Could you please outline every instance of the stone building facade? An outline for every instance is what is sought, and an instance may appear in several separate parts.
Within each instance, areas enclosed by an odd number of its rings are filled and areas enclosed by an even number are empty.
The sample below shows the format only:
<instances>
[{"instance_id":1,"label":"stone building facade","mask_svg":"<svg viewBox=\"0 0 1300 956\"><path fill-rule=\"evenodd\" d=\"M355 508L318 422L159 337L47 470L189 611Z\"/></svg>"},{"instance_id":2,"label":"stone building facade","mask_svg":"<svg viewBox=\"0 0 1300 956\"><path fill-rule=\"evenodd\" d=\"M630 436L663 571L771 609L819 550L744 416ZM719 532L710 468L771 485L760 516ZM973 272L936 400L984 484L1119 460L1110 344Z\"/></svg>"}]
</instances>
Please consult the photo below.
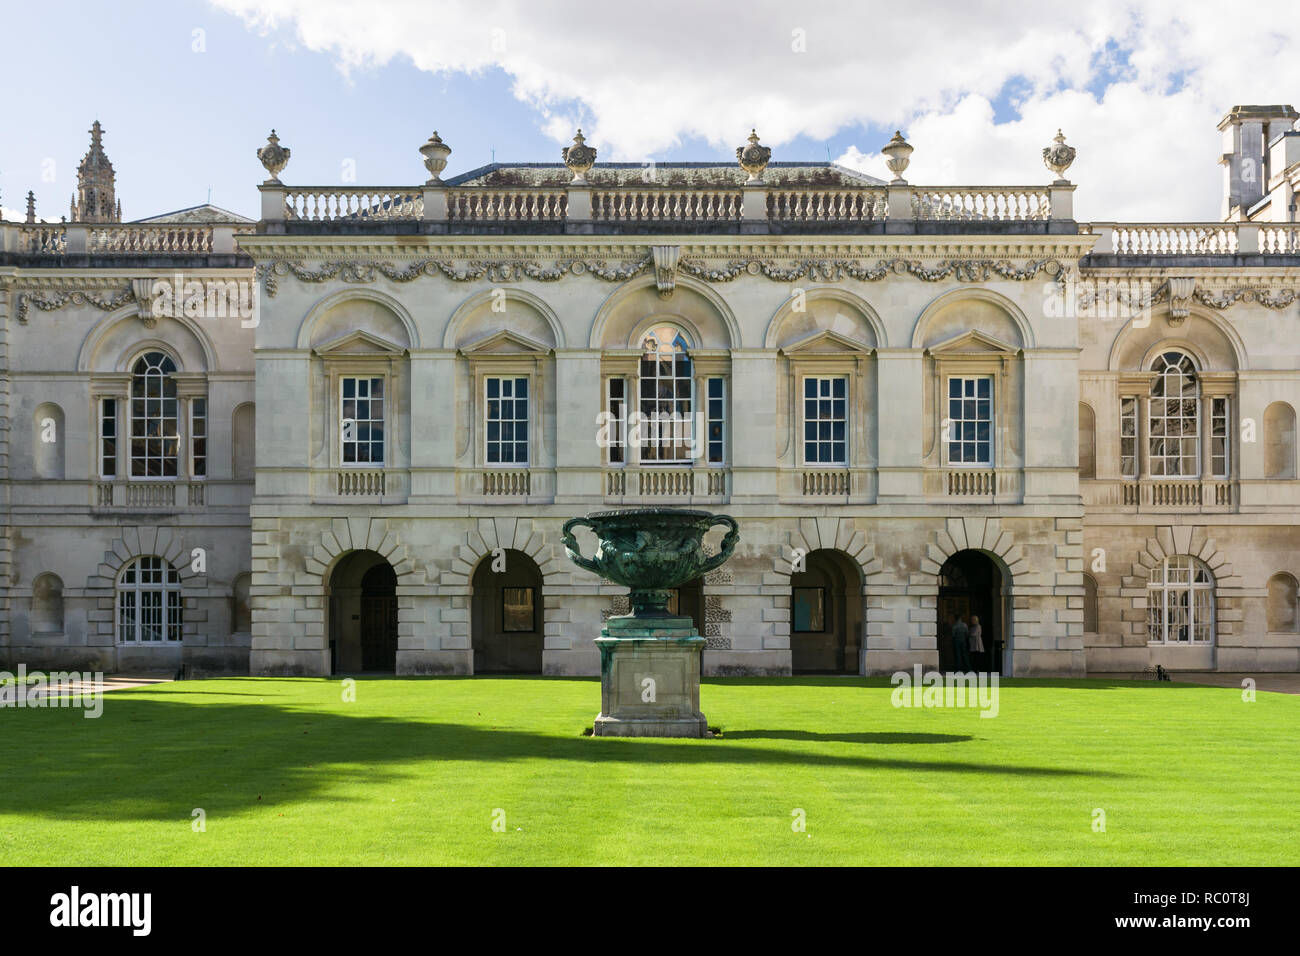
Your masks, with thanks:
<instances>
[{"instance_id":1,"label":"stone building facade","mask_svg":"<svg viewBox=\"0 0 1300 956\"><path fill-rule=\"evenodd\" d=\"M877 673L951 663L948 630L956 616L980 615L988 651L975 663L1011 675L1075 676L1149 669L1300 671L1300 503L1294 411L1300 400L1300 225L1293 221L1300 143L1290 107L1237 107L1225 118L1226 216L1222 223L1078 223L1063 137L1043 153L1055 181L1030 187L918 187L903 180L910 148L899 136L885 149L896 178L888 184L826 163L772 162L754 137L735 165L601 165L580 140L559 164L496 164L443 180L448 148L436 135L421 151L432 179L413 188L289 187L277 179L288 157L271 141L257 224L209 208L129 223L4 224L0 271L0 398L8 424L0 450L0 637L13 664L312 675L347 672L596 674L600 622L627 607L621 590L573 566L559 542L562 522L586 511L654 505L728 512L741 523L741 544L724 568L680 589L676 601L707 637L706 674ZM1268 170L1262 195L1242 189L1247 159Z\"/></svg>"}]
</instances>

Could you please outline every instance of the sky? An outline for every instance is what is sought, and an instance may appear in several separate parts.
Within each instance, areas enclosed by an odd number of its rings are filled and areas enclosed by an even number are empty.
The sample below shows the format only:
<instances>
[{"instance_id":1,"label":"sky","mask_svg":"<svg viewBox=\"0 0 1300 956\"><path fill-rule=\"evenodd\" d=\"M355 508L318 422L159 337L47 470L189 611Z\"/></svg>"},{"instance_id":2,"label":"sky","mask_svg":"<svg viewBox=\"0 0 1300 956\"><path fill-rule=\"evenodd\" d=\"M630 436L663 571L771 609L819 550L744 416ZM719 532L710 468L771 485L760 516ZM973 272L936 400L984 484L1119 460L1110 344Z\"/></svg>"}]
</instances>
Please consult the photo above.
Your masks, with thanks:
<instances>
[{"instance_id":1,"label":"sky","mask_svg":"<svg viewBox=\"0 0 1300 956\"><path fill-rule=\"evenodd\" d=\"M1300 20L1291 1L1257 0L1237 6L1193 0L1095 0L1073 4L839 0L788 2L496 0L123 0L96 2L0 0L0 34L9 82L0 134L0 202L7 218L20 218L30 188L42 219L66 215L92 121L99 118L126 220L208 202L256 218L263 171L254 154L273 126L293 154L282 180L301 185L413 185L427 178L417 149L435 128L453 149L445 177L496 161L556 161L578 125L605 161L731 160L753 126L777 160L830 160L888 179L880 149L897 127L915 147L907 179L919 185L1029 185L1049 182L1040 154L1060 127L1079 156L1067 175L1078 185L1074 208L1080 220L1216 220L1223 192L1218 121L1236 103L1300 103Z\"/></svg>"}]
</instances>

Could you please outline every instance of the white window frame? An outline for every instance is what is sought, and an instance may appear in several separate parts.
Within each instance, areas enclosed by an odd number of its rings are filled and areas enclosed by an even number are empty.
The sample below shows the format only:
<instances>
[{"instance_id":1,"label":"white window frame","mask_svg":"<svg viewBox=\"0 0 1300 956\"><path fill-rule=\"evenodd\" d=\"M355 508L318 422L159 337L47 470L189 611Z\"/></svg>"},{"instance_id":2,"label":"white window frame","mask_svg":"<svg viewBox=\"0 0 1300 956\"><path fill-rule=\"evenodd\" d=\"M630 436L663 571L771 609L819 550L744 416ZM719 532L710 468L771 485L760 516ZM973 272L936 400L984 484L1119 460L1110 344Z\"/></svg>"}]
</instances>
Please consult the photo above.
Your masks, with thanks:
<instances>
[{"instance_id":1,"label":"white window frame","mask_svg":"<svg viewBox=\"0 0 1300 956\"><path fill-rule=\"evenodd\" d=\"M629 380L627 376L619 375L611 375L605 378L605 404L607 444L604 450L606 464L611 467L620 468L629 466L629 444L627 440L627 421L629 401ZM611 453L616 447L619 451L622 461L614 461ZM612 393L616 383L621 387L622 395L616 398ZM615 413L614 402L621 402L621 413Z\"/></svg>"},{"instance_id":2,"label":"white window frame","mask_svg":"<svg viewBox=\"0 0 1300 956\"><path fill-rule=\"evenodd\" d=\"M114 636L117 644L139 646L176 646L183 643L183 588L179 575L166 559L156 555L144 555L132 559L120 570L115 584L114 607ZM160 613L159 625L163 636L157 640L146 640L142 637L145 627L142 595L155 594L160 596L156 608ZM131 625L132 637L123 640L124 606L131 605L133 621ZM160 572L161 582L143 582L143 571ZM127 583L123 580L134 571L134 582Z\"/></svg>"},{"instance_id":3,"label":"white window frame","mask_svg":"<svg viewBox=\"0 0 1300 956\"><path fill-rule=\"evenodd\" d=\"M188 443L190 460L189 477L193 480L204 481L208 475L208 465L211 460L211 446L209 428L211 421L211 412L206 395L199 395L191 398L188 402L189 439ZM200 457L196 451L196 444L201 438L204 442L204 452ZM200 435L195 424L196 418L202 418L204 432ZM199 457L203 458L204 466L201 475L195 465ZM205 411L202 416L196 415L196 405L201 402Z\"/></svg>"},{"instance_id":4,"label":"white window frame","mask_svg":"<svg viewBox=\"0 0 1300 956\"><path fill-rule=\"evenodd\" d=\"M1172 555L1165 558L1152 572L1147 585L1147 612L1148 645L1212 647L1215 642L1215 602L1216 584L1212 571L1196 558L1186 555ZM1187 593L1187 606L1177 610L1186 612L1186 627L1190 638L1185 641L1170 638L1170 595ZM1205 595L1204 609L1208 609L1208 622L1198 619L1198 595ZM1187 581L1170 580L1172 571L1187 571ZM1158 610L1160 619L1160 638L1153 637L1152 632L1156 625L1154 618ZM1195 636L1198 628L1204 628L1208 636L1198 641ZM1196 578L1202 572L1206 580L1197 583ZM1158 573L1160 577L1158 582L1154 576Z\"/></svg>"},{"instance_id":5,"label":"white window frame","mask_svg":"<svg viewBox=\"0 0 1300 956\"><path fill-rule=\"evenodd\" d=\"M1231 411L1231 397L1223 395L1210 395L1207 402L1209 410L1207 421L1208 432L1206 438L1209 444L1210 478L1229 478L1231 474L1232 461L1231 446L1232 442ZM1216 456L1214 452L1214 442L1217 437L1214 433L1215 422L1221 418L1223 426L1223 439L1222 470L1215 467ZM1215 413L1215 404L1223 402L1223 412L1221 416Z\"/></svg>"},{"instance_id":6,"label":"white window frame","mask_svg":"<svg viewBox=\"0 0 1300 956\"><path fill-rule=\"evenodd\" d=\"M391 397L391 376L380 373L353 372L338 374L338 402L336 410L339 446L338 451L339 466L343 468L374 469L381 469L386 467L389 451L390 436L388 426ZM345 455L346 442L343 423L347 420L343 415L345 382L349 380L357 381L363 379L372 382L377 379L383 382L383 417L379 419L367 418L366 423L380 422L384 428L382 460L362 462L357 461L347 462ZM373 401L373 397L368 397L366 401ZM359 421L353 418L354 426Z\"/></svg>"},{"instance_id":7,"label":"white window frame","mask_svg":"<svg viewBox=\"0 0 1300 956\"><path fill-rule=\"evenodd\" d=\"M1176 416L1169 416L1167 406L1162 409L1162 415L1154 415L1153 406L1156 401L1170 401L1162 386L1162 393L1158 399L1153 393L1157 382L1173 377L1166 375L1167 364L1160 369L1150 368L1154 375L1147 397L1146 433L1148 470L1151 477L1162 479L1198 479L1202 477L1202 446L1203 438L1201 431L1205 424L1200 371L1196 361L1189 353L1175 348L1160 351L1152 361L1152 365L1164 361L1165 354L1176 354L1186 359L1191 368L1190 374L1196 390L1194 418L1191 439L1194 443L1191 458L1193 471L1169 473L1165 468L1170 459L1178 461L1180 469L1186 456L1182 453L1182 442L1189 439L1183 434L1178 435L1179 450L1177 455L1170 455L1166 450L1157 456L1153 447L1157 439L1163 443L1162 447L1167 449L1169 438L1167 426L1162 426L1160 435L1155 435L1154 422L1185 421L1186 417L1181 412Z\"/></svg>"},{"instance_id":8,"label":"white window frame","mask_svg":"<svg viewBox=\"0 0 1300 956\"><path fill-rule=\"evenodd\" d=\"M533 447L533 405L534 383L532 375L503 372L489 372L482 375L482 426L483 434L481 451L485 469L504 470L526 469L531 467ZM526 406L526 415L523 420L526 430L525 444L527 452L526 460L522 462L493 462L489 460L488 451L489 439L488 435L489 413L488 383L495 380L499 383L508 380L513 384L522 379L527 384L528 394L524 399ZM521 419L513 418L511 422L517 424ZM516 397L511 397L512 403L520 400ZM512 443L517 444L518 439L512 439Z\"/></svg>"},{"instance_id":9,"label":"white window frame","mask_svg":"<svg viewBox=\"0 0 1300 956\"><path fill-rule=\"evenodd\" d=\"M111 481L119 477L119 467L121 448L121 421L119 409L122 403L117 395L100 395L98 399L98 421L97 474L102 480ZM112 474L107 473L104 466L110 459L105 453L105 442L109 440L113 441L113 453L111 457L113 469ZM111 438L105 435L105 425L112 423L113 431ZM110 402L114 403L111 415L106 412L105 405Z\"/></svg>"},{"instance_id":10,"label":"white window frame","mask_svg":"<svg viewBox=\"0 0 1300 956\"><path fill-rule=\"evenodd\" d=\"M704 464L710 468L724 467L728 463L727 432L727 413L728 387L726 377L721 375L706 375L705 378L703 456ZM715 441L719 446L719 457L716 461L711 458L710 447ZM716 400L710 393L713 381L719 382L720 394ZM715 440L712 436L712 430L715 423L719 426L719 437ZM716 417L712 415L714 401L719 402L719 413Z\"/></svg>"},{"instance_id":11,"label":"white window frame","mask_svg":"<svg viewBox=\"0 0 1300 956\"><path fill-rule=\"evenodd\" d=\"M798 408L798 438L799 456L802 466L808 468L849 468L852 451L850 445L852 408L850 375L842 373L814 374L802 374L799 379ZM845 413L843 418L844 434L842 441L844 452L842 461L808 461L805 435L808 422L806 414L806 402L810 400L806 396L807 384L810 380L817 382L818 397L811 400L820 401L821 382L841 381L844 385L844 393ZM832 418L827 421L833 425L837 419ZM835 401L833 394L825 400ZM822 444L821 439L815 439L818 446ZM835 438L828 441L834 446ZM820 424L819 418L815 420Z\"/></svg>"},{"instance_id":12,"label":"white window frame","mask_svg":"<svg viewBox=\"0 0 1300 956\"><path fill-rule=\"evenodd\" d=\"M948 422L948 438L945 442L941 437L943 461L947 467L961 469L992 469L996 467L997 438L997 376L983 373L970 374L950 373L944 376L942 413L940 419ZM962 395L956 401L988 401L988 438L983 442L988 447L988 460L952 461L950 455L950 443L965 444L965 438L954 438L954 427L966 423L966 419L953 420L951 413L951 383L955 381L962 382ZM965 396L965 382L987 381L989 385L989 394L986 400L978 398L978 383L975 395L968 400ZM977 426L975 442L977 449L981 442L978 438L978 426L981 420L977 417L970 421Z\"/></svg>"},{"instance_id":13,"label":"white window frame","mask_svg":"<svg viewBox=\"0 0 1300 956\"><path fill-rule=\"evenodd\" d=\"M182 427L186 417L182 414L178 382L175 377L181 366L171 353L161 347L150 347L141 351L130 361L125 414L125 421L127 436L126 457L126 478L132 482L174 481L182 480L183 448L188 448L188 439ZM136 376L135 367L146 355L157 352L161 354L172 363L173 371L163 378L171 377L176 395L172 400L176 402L176 436L175 475L151 475L135 473L136 458L134 448L136 439L134 405L136 399L134 389ZM167 459L165 455L158 459L165 463ZM149 441L148 436L141 436L141 440ZM159 401L167 401L165 394ZM149 461L147 456L143 461Z\"/></svg>"},{"instance_id":14,"label":"white window frame","mask_svg":"<svg viewBox=\"0 0 1300 956\"><path fill-rule=\"evenodd\" d=\"M1119 444L1121 477L1135 481L1139 476L1141 459L1141 447L1140 443L1144 440L1139 425L1141 402L1136 396L1120 396L1119 421L1120 428L1118 438ZM1132 441L1131 472L1125 469L1124 441ZM1126 420L1132 424L1132 435L1124 435L1124 428ZM1125 403L1130 403L1129 412L1125 411Z\"/></svg>"},{"instance_id":15,"label":"white window frame","mask_svg":"<svg viewBox=\"0 0 1300 956\"><path fill-rule=\"evenodd\" d=\"M641 432L641 439L637 445L639 467L690 468L696 464L696 417L698 406L695 381L697 370L689 338L683 330L670 323L659 323L648 329L642 339L642 348L638 359L635 390L636 410L639 416L637 424ZM687 344L682 353L690 363L689 373L685 380L690 383L688 421L689 433L680 442L672 438L666 443L661 438L652 442L649 436L659 428L645 412L643 403L652 402L656 404L669 400L657 397L643 398L641 394L643 380L642 367L647 351L644 347L644 340L662 328L670 328ZM660 458L646 459L645 452L648 447L664 448L666 444L670 446L684 445L687 453L686 457L667 460ZM673 428L678 427L676 404L682 400L675 395L672 399L673 409L669 424ZM674 358L673 382L682 381L676 372ZM656 375L654 381L659 382L660 378Z\"/></svg>"}]
</instances>

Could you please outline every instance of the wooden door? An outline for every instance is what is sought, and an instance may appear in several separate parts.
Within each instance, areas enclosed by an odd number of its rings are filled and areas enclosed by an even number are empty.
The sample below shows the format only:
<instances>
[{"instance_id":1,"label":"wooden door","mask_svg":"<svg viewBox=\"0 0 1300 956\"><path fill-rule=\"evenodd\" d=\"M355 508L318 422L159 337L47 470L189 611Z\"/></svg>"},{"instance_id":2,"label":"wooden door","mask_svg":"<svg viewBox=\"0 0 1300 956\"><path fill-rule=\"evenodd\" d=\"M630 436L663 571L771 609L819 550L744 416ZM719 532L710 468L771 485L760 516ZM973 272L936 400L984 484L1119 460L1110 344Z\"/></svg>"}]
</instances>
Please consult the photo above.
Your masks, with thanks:
<instances>
[{"instance_id":1,"label":"wooden door","mask_svg":"<svg viewBox=\"0 0 1300 956\"><path fill-rule=\"evenodd\" d=\"M397 631L397 601L396 596L364 596L361 601L361 624L362 666L364 671L377 671L396 672Z\"/></svg>"}]
</instances>

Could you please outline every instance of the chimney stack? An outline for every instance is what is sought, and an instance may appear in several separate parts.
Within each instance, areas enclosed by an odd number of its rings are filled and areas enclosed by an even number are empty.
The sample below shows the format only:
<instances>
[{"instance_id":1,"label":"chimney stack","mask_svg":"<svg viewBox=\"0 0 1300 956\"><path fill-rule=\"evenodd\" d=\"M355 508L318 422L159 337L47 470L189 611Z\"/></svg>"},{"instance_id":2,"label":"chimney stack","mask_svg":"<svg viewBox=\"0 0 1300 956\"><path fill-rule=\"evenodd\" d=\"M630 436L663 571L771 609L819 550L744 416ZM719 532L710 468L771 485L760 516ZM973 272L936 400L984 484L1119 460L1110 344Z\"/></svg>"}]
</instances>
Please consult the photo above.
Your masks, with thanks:
<instances>
[{"instance_id":1,"label":"chimney stack","mask_svg":"<svg viewBox=\"0 0 1300 956\"><path fill-rule=\"evenodd\" d=\"M1268 193L1270 172L1268 158L1269 143L1276 137L1292 128L1300 114L1291 105L1239 105L1233 107L1217 126L1223 134L1223 151L1220 161L1224 168L1224 194L1222 217L1224 221L1245 221L1248 217L1248 211Z\"/></svg>"}]
</instances>

